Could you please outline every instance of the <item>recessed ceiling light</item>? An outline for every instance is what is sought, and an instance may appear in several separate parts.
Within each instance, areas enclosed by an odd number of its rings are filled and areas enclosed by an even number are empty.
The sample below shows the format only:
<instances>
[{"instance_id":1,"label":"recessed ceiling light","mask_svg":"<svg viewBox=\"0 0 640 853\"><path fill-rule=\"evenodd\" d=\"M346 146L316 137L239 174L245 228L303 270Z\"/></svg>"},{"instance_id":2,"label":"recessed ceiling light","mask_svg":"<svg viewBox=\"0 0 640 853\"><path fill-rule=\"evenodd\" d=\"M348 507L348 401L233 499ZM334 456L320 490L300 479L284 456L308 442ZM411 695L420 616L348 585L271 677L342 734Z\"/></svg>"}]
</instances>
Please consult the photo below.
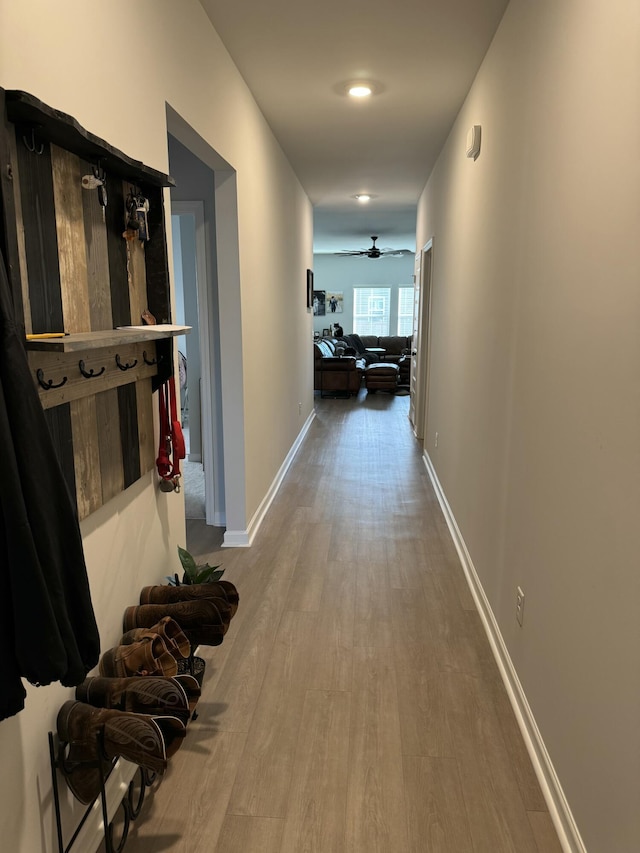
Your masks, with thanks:
<instances>
[{"instance_id":1,"label":"recessed ceiling light","mask_svg":"<svg viewBox=\"0 0 640 853\"><path fill-rule=\"evenodd\" d=\"M373 91L369 85L365 84L357 84L349 86L348 93L351 97L362 98L372 95Z\"/></svg>"},{"instance_id":2,"label":"recessed ceiling light","mask_svg":"<svg viewBox=\"0 0 640 853\"><path fill-rule=\"evenodd\" d=\"M371 196L367 194L356 194L355 198L361 203L367 203L371 200Z\"/></svg>"}]
</instances>

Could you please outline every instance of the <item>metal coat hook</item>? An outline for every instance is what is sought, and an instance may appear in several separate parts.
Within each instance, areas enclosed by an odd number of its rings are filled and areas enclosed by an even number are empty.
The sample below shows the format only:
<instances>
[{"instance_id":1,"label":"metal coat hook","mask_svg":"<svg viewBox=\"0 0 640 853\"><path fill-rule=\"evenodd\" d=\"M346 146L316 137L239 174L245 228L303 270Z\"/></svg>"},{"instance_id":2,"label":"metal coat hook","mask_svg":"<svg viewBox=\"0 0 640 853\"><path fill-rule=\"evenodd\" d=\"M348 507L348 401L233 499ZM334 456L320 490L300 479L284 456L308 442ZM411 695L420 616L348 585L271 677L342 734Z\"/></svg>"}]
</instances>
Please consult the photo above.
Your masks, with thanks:
<instances>
[{"instance_id":1,"label":"metal coat hook","mask_svg":"<svg viewBox=\"0 0 640 853\"><path fill-rule=\"evenodd\" d=\"M136 366L138 362L136 358L132 361L134 362L122 364L119 354L116 354L115 359L117 365L120 370L125 371L130 369Z\"/></svg>"},{"instance_id":2,"label":"metal coat hook","mask_svg":"<svg viewBox=\"0 0 640 853\"><path fill-rule=\"evenodd\" d=\"M24 134L22 138L26 148L32 153L36 153L37 155L41 155L44 150L44 145L42 142L36 147L35 131L35 127L31 127L31 137L30 142Z\"/></svg>"},{"instance_id":3,"label":"metal coat hook","mask_svg":"<svg viewBox=\"0 0 640 853\"><path fill-rule=\"evenodd\" d=\"M146 364L150 366L156 365L158 363L158 359L156 358L152 359L148 359L146 351L147 350L143 351L143 359L145 363Z\"/></svg>"},{"instance_id":4,"label":"metal coat hook","mask_svg":"<svg viewBox=\"0 0 640 853\"><path fill-rule=\"evenodd\" d=\"M106 368L103 366L97 373L92 367L89 371L85 369L85 361L81 359L78 364L81 374L86 378L91 378L100 376L104 373Z\"/></svg>"},{"instance_id":5,"label":"metal coat hook","mask_svg":"<svg viewBox=\"0 0 640 853\"><path fill-rule=\"evenodd\" d=\"M36 372L36 376L37 380L40 385L44 390L48 390L62 387L67 381L67 376L63 377L62 381L58 383L54 383L53 380L44 380L44 372L40 367Z\"/></svg>"}]
</instances>

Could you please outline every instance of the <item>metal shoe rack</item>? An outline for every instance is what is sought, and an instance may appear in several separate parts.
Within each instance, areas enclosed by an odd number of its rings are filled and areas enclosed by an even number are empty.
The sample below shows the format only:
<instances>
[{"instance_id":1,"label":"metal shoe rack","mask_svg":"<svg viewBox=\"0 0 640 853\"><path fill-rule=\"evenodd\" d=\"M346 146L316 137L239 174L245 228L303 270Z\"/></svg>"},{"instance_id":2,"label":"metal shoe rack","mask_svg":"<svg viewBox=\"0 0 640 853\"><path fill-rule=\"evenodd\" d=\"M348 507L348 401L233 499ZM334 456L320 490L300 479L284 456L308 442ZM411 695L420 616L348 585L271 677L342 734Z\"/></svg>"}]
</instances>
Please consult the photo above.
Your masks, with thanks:
<instances>
[{"instance_id":1,"label":"metal shoe rack","mask_svg":"<svg viewBox=\"0 0 640 853\"><path fill-rule=\"evenodd\" d=\"M89 768L94 767L100 778L100 792L94 801L88 805L82 817L73 832L69 842L65 845L63 833L58 782L58 771L65 777L71 771L65 758L67 744L59 740L57 752L55 746L56 738L53 733L48 733L58 848L58 853L69 853L78 839L83 828L99 800L102 813L102 823L104 834L105 853L121 853L124 849L127 840L131 822L137 820L144 802L146 789L155 781L156 775L139 766L134 777L130 782L126 794L119 803L125 817L120 838L116 846L114 840L114 820L109 821L106 782L117 763L105 758L92 762L87 762L85 766ZM98 756L104 756L100 732L96 735ZM109 772L105 774L105 765L111 765ZM136 796L136 789L139 785L139 790Z\"/></svg>"}]
</instances>

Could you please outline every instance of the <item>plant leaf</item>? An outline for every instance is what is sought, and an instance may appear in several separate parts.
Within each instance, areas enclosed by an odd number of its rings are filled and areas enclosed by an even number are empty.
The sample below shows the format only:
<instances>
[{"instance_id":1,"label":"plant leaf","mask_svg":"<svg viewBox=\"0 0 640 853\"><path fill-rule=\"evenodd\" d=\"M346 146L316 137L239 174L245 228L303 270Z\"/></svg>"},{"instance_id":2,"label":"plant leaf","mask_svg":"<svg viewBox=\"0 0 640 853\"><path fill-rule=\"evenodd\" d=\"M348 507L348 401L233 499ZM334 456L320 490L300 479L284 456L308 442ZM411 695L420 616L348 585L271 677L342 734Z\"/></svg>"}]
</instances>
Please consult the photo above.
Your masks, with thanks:
<instances>
[{"instance_id":1,"label":"plant leaf","mask_svg":"<svg viewBox=\"0 0 640 853\"><path fill-rule=\"evenodd\" d=\"M214 572L209 579L212 582L216 581L220 579L224 573L225 569L220 569L222 570L216 571Z\"/></svg>"},{"instance_id":2,"label":"plant leaf","mask_svg":"<svg viewBox=\"0 0 640 853\"><path fill-rule=\"evenodd\" d=\"M178 546L178 554L186 576L192 580L197 573L198 568L197 567L194 559L188 551Z\"/></svg>"}]
</instances>

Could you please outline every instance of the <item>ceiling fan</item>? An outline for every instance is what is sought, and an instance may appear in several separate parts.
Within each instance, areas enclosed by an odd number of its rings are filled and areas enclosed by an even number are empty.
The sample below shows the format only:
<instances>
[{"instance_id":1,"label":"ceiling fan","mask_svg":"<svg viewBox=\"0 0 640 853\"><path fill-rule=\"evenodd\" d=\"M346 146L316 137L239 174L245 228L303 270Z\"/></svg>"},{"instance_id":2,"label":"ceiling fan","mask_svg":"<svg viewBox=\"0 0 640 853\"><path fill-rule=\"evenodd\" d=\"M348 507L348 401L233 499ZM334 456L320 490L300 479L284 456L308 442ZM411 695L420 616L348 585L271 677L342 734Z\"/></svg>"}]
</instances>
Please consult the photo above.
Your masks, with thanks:
<instances>
[{"instance_id":1,"label":"ceiling fan","mask_svg":"<svg viewBox=\"0 0 640 853\"><path fill-rule=\"evenodd\" d=\"M340 256L358 256L376 259L385 256L398 257L410 254L409 250L400 250L388 248L384 249L377 248L376 241L380 238L376 235L371 235L372 246L367 249L361 250L352 250L336 252L333 254Z\"/></svg>"}]
</instances>

